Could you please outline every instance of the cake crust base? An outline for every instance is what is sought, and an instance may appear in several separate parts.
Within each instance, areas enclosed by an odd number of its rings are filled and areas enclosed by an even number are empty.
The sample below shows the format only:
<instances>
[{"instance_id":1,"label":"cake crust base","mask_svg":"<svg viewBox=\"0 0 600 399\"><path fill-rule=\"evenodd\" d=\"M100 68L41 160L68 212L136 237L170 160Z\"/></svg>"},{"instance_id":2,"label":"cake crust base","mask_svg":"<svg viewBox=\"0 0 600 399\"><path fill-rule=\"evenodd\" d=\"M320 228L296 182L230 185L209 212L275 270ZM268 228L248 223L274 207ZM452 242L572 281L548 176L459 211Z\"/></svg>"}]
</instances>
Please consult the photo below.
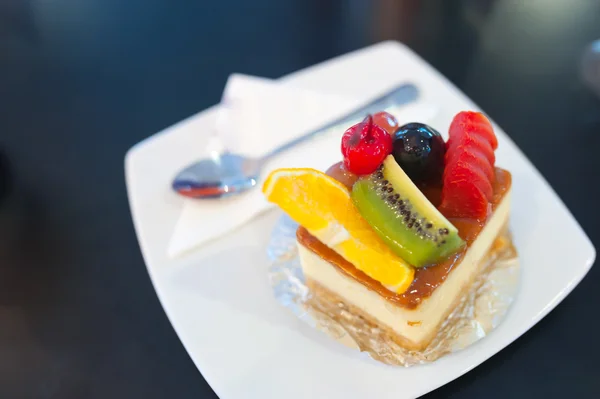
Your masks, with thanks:
<instances>
[{"instance_id":1,"label":"cake crust base","mask_svg":"<svg viewBox=\"0 0 600 399\"><path fill-rule=\"evenodd\" d=\"M375 329L379 330L378 339L383 339L385 344L391 342L410 350L415 350L424 349L425 346L415 346L412 342L397 334L390 328L379 323L371 316L357 307L345 301L339 296L312 279L306 278L306 284L313 296L308 302L309 306L316 305L315 301L324 301L329 303L342 304L343 307L354 316L360 318L366 324L369 329ZM342 315L342 312L332 313L327 312L327 316L343 326L346 321ZM355 342L360 347L360 342Z\"/></svg>"}]
</instances>

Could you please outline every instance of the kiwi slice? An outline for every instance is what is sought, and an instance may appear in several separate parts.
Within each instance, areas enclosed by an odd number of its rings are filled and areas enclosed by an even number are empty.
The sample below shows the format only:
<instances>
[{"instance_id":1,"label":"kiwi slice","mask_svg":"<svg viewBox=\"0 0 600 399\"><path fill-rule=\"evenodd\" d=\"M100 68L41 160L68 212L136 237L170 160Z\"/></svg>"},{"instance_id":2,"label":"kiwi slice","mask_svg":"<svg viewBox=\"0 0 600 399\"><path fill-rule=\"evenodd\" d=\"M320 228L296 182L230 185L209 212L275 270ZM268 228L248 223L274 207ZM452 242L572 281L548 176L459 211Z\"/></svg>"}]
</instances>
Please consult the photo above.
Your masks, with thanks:
<instances>
[{"instance_id":1,"label":"kiwi slice","mask_svg":"<svg viewBox=\"0 0 600 399\"><path fill-rule=\"evenodd\" d=\"M381 166L373 174L360 178L354 185L352 191L352 199L360 213L374 230L395 253L409 263L416 267L421 267L437 263L448 257L464 245L464 241L458 236L458 231L436 208L425 196L411 180L391 155L386 158Z\"/></svg>"}]
</instances>

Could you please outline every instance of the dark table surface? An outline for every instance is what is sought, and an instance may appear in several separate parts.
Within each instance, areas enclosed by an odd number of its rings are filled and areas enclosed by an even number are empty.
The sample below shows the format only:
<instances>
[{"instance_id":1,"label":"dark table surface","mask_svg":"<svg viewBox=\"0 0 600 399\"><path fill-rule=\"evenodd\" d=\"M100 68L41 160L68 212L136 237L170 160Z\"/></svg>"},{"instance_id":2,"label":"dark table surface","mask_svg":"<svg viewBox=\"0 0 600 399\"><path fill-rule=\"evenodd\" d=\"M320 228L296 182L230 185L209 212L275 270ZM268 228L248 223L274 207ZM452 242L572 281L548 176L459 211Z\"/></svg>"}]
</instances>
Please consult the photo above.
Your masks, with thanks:
<instances>
[{"instance_id":1,"label":"dark table surface","mask_svg":"<svg viewBox=\"0 0 600 399\"><path fill-rule=\"evenodd\" d=\"M598 204L600 161L600 102L580 80L579 63L586 45L600 37L600 2L579 0L531 1L412 1L238 0L222 1L119 0L0 1L0 151L10 160L12 191L0 206L0 398L211 398L216 397L192 363L163 313L145 270L130 217L124 183L123 158L127 149L138 141L218 101L227 76L234 71L274 78L378 41L392 38L405 42L462 89L509 133L553 186L596 244L600 243ZM576 290L547 317L517 341L468 374L426 396L431 398L600 397L599 271L593 269Z\"/></svg>"}]
</instances>

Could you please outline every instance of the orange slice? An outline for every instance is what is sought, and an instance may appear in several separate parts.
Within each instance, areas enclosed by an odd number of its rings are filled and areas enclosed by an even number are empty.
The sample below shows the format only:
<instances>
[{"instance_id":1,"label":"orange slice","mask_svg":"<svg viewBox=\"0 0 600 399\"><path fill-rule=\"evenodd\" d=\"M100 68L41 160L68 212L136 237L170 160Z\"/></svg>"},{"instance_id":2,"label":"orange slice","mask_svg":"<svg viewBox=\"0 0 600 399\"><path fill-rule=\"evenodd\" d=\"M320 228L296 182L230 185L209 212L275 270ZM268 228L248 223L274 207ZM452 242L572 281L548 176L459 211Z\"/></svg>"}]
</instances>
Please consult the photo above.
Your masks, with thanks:
<instances>
[{"instance_id":1,"label":"orange slice","mask_svg":"<svg viewBox=\"0 0 600 399\"><path fill-rule=\"evenodd\" d=\"M317 170L306 168L293 169L287 168L273 171L266 180L263 186L263 192L268 201L276 204L294 220L306 228L311 234L366 274L397 293L403 293L410 285L414 278L414 268L393 253L371 228L359 213L352 202L349 190L343 185L331 177Z\"/></svg>"}]
</instances>

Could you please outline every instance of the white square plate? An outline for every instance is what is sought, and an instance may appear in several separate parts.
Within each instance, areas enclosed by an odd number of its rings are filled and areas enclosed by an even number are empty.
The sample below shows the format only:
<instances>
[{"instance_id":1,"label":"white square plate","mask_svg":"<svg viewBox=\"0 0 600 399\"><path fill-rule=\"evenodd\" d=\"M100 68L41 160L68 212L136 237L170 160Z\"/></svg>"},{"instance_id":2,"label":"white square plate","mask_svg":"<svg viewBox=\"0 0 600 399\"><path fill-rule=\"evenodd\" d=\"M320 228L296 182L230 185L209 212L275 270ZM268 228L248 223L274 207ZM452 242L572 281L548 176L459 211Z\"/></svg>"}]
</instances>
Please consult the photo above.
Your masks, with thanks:
<instances>
[{"instance_id":1,"label":"white square plate","mask_svg":"<svg viewBox=\"0 0 600 399\"><path fill-rule=\"evenodd\" d=\"M182 200L170 191L170 180L178 169L199 156L215 116L215 106L139 143L128 152L125 163L128 194L137 235L148 270L159 298L174 328L194 362L221 399L256 398L345 398L412 398L426 393L456 378L475 367L508 345L536 323L558 304L587 273L595 258L595 249L572 215L540 174L502 130L496 127L499 140L496 164L512 171L514 184L511 224L522 267L521 290L504 322L486 338L461 352L447 356L432 364L404 369L386 366L340 344L302 322L275 300L267 280L268 261L265 251L270 233L281 212L273 211L259 217L236 232L202 247L183 258L172 260L167 257L167 246L182 205ZM447 130L452 117L457 111L479 108L442 76L403 45L393 42L384 42L292 74L282 79L290 84L354 96L370 96L405 81L414 82L420 89L423 101L439 105L441 112L431 124L441 131Z\"/></svg>"}]
</instances>

